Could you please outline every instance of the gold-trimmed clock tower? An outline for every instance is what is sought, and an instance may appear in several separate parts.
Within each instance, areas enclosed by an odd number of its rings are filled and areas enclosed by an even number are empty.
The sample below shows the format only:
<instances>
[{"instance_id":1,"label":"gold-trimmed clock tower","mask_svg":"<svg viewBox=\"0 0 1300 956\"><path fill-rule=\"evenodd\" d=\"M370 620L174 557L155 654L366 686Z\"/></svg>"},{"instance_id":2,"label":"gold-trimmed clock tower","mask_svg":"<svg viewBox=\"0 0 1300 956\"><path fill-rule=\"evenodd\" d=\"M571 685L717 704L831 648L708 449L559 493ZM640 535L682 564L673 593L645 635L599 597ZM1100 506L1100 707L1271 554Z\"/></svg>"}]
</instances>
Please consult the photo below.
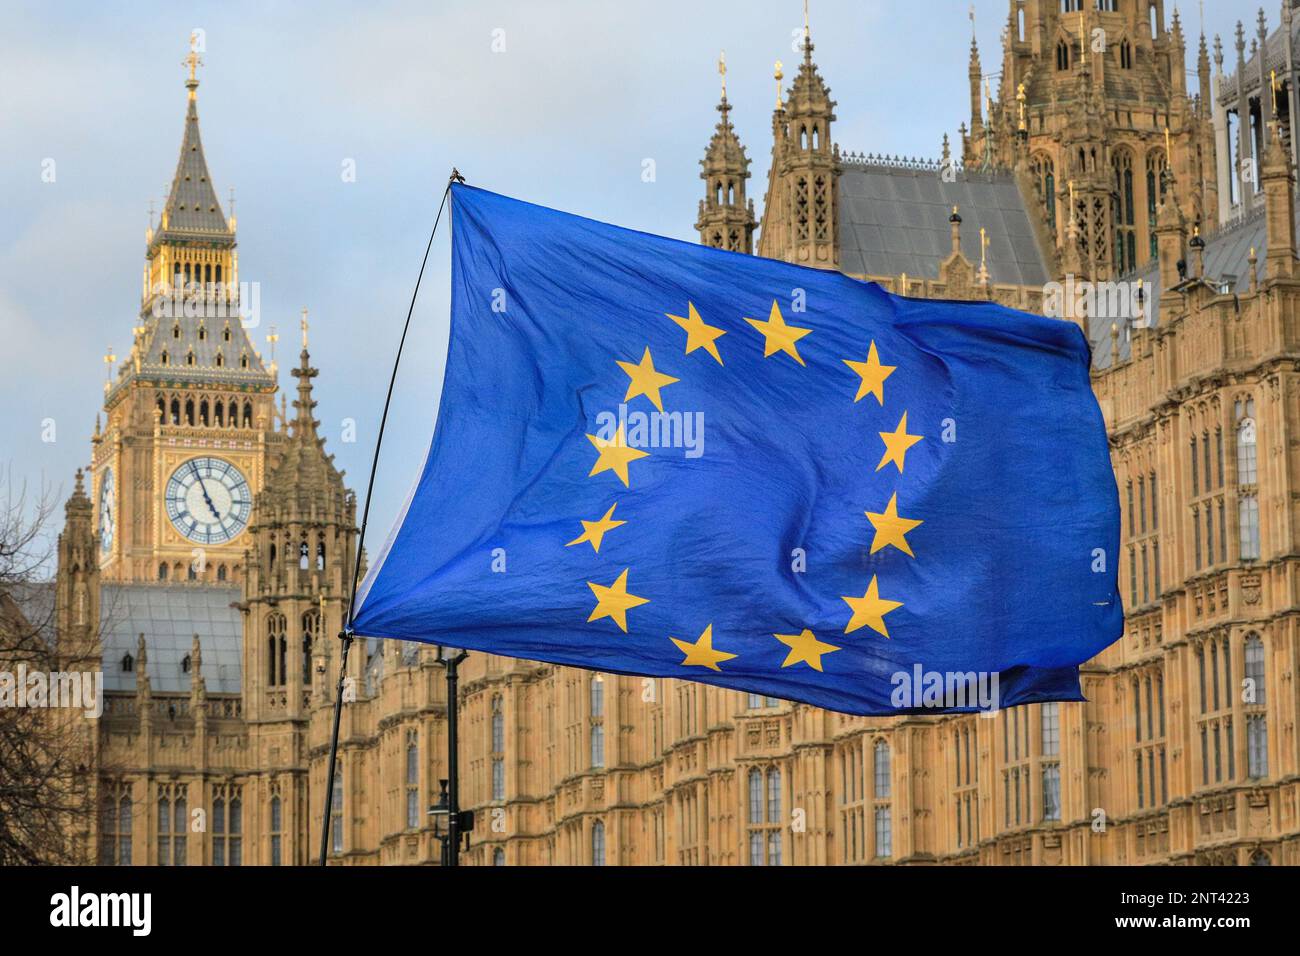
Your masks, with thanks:
<instances>
[{"instance_id":1,"label":"gold-trimmed clock tower","mask_svg":"<svg viewBox=\"0 0 1300 956\"><path fill-rule=\"evenodd\" d=\"M187 108L179 159L158 229L148 228L140 314L129 353L105 386L105 427L95 426L92 467L101 572L104 580L124 582L171 581L237 582L241 580L254 496L261 490L273 452L282 438L275 430L275 366L264 364L249 336L259 323L257 288L239 280L235 216L224 216L205 161L197 117L198 55L192 50L188 57Z\"/></svg>"}]
</instances>

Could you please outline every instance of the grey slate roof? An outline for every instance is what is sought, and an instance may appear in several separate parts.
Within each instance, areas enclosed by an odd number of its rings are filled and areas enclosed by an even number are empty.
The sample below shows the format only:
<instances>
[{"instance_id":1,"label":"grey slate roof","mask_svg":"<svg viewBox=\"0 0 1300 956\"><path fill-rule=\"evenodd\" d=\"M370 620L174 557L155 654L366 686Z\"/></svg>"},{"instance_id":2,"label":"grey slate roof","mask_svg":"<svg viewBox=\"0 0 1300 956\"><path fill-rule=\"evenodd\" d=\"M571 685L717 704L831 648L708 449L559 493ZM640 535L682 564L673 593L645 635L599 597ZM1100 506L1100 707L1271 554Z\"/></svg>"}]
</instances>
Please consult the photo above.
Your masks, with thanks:
<instances>
[{"instance_id":1,"label":"grey slate roof","mask_svg":"<svg viewBox=\"0 0 1300 956\"><path fill-rule=\"evenodd\" d=\"M955 204L962 218L961 237L963 255L977 267L981 261L979 229L986 228L991 242L986 259L993 284L1041 285L1048 280L1049 269L1034 235L1032 223L1019 188L1010 172L958 172L954 182L944 182L935 163L896 164L869 158L844 160L839 185L839 234L842 271L852 274L897 276L903 273L920 278L939 279L939 264L952 253L950 215Z\"/></svg>"},{"instance_id":2,"label":"grey slate roof","mask_svg":"<svg viewBox=\"0 0 1300 956\"><path fill-rule=\"evenodd\" d=\"M199 131L196 96L192 90L188 102L181 150L165 209L166 223L163 232L191 234L196 237L231 236L228 224L219 204L207 167Z\"/></svg>"},{"instance_id":3,"label":"grey slate roof","mask_svg":"<svg viewBox=\"0 0 1300 956\"><path fill-rule=\"evenodd\" d=\"M241 613L232 605L240 599L240 588L231 586L173 584L165 585L104 585L101 589L101 633L105 690L112 692L135 692L135 672L122 670L124 655L136 656L139 634L144 633L151 690L156 693L189 693L192 676L182 670L182 659L190 654L194 635L199 634L202 660L202 673L208 693L236 694L241 691L243 622Z\"/></svg>"},{"instance_id":4,"label":"grey slate roof","mask_svg":"<svg viewBox=\"0 0 1300 956\"><path fill-rule=\"evenodd\" d=\"M163 317L148 320L145 345L140 371L142 377L173 382L189 382L231 387L271 388L275 379L265 367L242 324L235 305L226 309L234 312L233 317ZM187 354L193 351L195 364L187 365ZM224 332L228 322L231 341L224 341ZM219 368L215 362L220 352L224 363ZM240 366L242 356L247 356L248 368ZM164 350L167 354L166 365L162 360ZM214 303L208 303L207 308L214 309ZM206 333L200 339L200 327ZM180 335L175 335L177 325Z\"/></svg>"}]
</instances>

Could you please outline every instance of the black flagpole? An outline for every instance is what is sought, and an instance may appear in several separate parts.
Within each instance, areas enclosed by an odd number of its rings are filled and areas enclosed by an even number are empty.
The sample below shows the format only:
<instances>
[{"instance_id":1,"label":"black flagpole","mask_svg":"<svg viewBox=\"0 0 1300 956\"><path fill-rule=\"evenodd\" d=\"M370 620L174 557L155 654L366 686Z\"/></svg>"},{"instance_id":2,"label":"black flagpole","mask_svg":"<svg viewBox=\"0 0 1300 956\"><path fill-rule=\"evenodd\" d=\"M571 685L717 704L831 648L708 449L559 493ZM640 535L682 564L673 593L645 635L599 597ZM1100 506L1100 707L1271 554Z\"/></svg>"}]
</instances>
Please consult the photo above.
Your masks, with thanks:
<instances>
[{"instance_id":1,"label":"black flagpole","mask_svg":"<svg viewBox=\"0 0 1300 956\"><path fill-rule=\"evenodd\" d=\"M464 178L453 167L442 197L416 282L394 362L377 437L359 535L357 554L354 563L346 623L339 634L343 646L335 700L327 782L325 797L319 866L326 866L330 839L334 781L336 773L338 746L348 655L355 636L353 628L356 595L359 582L359 571L379 454L401 356L411 321L414 307L433 241L453 182L464 182Z\"/></svg>"}]
</instances>

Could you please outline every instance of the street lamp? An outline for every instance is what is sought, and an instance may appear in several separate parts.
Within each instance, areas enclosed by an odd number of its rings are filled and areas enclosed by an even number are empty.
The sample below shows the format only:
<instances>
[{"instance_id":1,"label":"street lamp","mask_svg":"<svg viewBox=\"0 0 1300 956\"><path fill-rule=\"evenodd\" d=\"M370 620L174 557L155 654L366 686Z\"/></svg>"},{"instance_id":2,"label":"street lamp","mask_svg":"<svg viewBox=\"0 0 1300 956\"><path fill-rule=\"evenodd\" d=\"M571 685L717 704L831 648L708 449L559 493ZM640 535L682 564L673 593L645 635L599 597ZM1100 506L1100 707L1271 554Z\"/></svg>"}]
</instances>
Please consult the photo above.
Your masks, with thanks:
<instances>
[{"instance_id":1,"label":"street lamp","mask_svg":"<svg viewBox=\"0 0 1300 956\"><path fill-rule=\"evenodd\" d=\"M473 828L473 811L460 811L458 783L458 730L457 723L458 701L457 690L459 665L468 655L468 651L435 644L436 662L446 669L448 745L448 779L440 780L439 802L430 808L429 814L434 817L434 827L442 848L442 866L458 866L462 834L467 848L469 835Z\"/></svg>"}]
</instances>

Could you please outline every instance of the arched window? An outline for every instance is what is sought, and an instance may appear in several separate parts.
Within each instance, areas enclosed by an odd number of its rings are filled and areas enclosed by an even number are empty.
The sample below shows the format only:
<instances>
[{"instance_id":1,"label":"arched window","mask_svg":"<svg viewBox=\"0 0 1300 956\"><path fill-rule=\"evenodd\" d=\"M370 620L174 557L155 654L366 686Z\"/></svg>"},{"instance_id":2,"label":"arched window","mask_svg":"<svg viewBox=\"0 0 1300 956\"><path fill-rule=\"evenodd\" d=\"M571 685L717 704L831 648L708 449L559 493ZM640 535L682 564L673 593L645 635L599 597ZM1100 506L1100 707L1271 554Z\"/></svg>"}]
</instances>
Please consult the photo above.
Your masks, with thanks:
<instances>
[{"instance_id":1,"label":"arched window","mask_svg":"<svg viewBox=\"0 0 1300 956\"><path fill-rule=\"evenodd\" d=\"M217 427L224 427L224 404L220 400L214 401L214 422Z\"/></svg>"},{"instance_id":2,"label":"arched window","mask_svg":"<svg viewBox=\"0 0 1300 956\"><path fill-rule=\"evenodd\" d=\"M761 771L755 768L750 771L748 775L749 808L748 817L750 823L762 823L764 818L763 797L763 777Z\"/></svg>"},{"instance_id":3,"label":"arched window","mask_svg":"<svg viewBox=\"0 0 1300 956\"><path fill-rule=\"evenodd\" d=\"M191 426L195 424L194 403L192 399L187 399L185 403L185 423Z\"/></svg>"},{"instance_id":4,"label":"arched window","mask_svg":"<svg viewBox=\"0 0 1300 956\"><path fill-rule=\"evenodd\" d=\"M168 577L168 566L164 563L160 563L158 570L158 580L162 581L166 581Z\"/></svg>"},{"instance_id":5,"label":"arched window","mask_svg":"<svg viewBox=\"0 0 1300 956\"><path fill-rule=\"evenodd\" d=\"M156 405L160 420L165 421L166 419L166 405L164 400L161 396L157 398Z\"/></svg>"},{"instance_id":6,"label":"arched window","mask_svg":"<svg viewBox=\"0 0 1300 956\"><path fill-rule=\"evenodd\" d=\"M1119 45L1119 61L1122 69L1132 69L1132 49L1128 39L1123 39Z\"/></svg>"},{"instance_id":7,"label":"arched window","mask_svg":"<svg viewBox=\"0 0 1300 956\"><path fill-rule=\"evenodd\" d=\"M215 356L215 364L217 368L224 367L224 356L222 352L218 351Z\"/></svg>"},{"instance_id":8,"label":"arched window","mask_svg":"<svg viewBox=\"0 0 1300 956\"><path fill-rule=\"evenodd\" d=\"M1147 153L1147 220L1148 254L1153 260L1161 249L1156 240L1156 210L1165 197L1165 186L1164 179L1161 175L1165 168L1165 153L1157 150L1153 150Z\"/></svg>"},{"instance_id":9,"label":"arched window","mask_svg":"<svg viewBox=\"0 0 1300 956\"><path fill-rule=\"evenodd\" d=\"M238 413L238 405L236 401L232 399L229 403L228 420L228 425L233 428L237 426L239 414Z\"/></svg>"},{"instance_id":10,"label":"arched window","mask_svg":"<svg viewBox=\"0 0 1300 956\"><path fill-rule=\"evenodd\" d=\"M415 829L419 828L419 795L418 788L419 772L418 735L413 731L408 734L406 753L406 799L407 829Z\"/></svg>"},{"instance_id":11,"label":"arched window","mask_svg":"<svg viewBox=\"0 0 1300 956\"><path fill-rule=\"evenodd\" d=\"M242 865L242 801L236 796L231 799L229 807L229 866L238 866Z\"/></svg>"},{"instance_id":12,"label":"arched window","mask_svg":"<svg viewBox=\"0 0 1300 956\"><path fill-rule=\"evenodd\" d=\"M1239 525L1239 550L1241 560L1254 560L1260 557L1260 538L1257 482L1257 441L1255 412L1253 399L1249 398L1235 402L1235 410L1237 437L1237 462Z\"/></svg>"},{"instance_id":13,"label":"arched window","mask_svg":"<svg viewBox=\"0 0 1300 956\"><path fill-rule=\"evenodd\" d=\"M1031 163L1031 174L1047 224L1053 236L1057 230L1056 199L1056 189L1053 160L1047 154L1038 154Z\"/></svg>"},{"instance_id":14,"label":"arched window","mask_svg":"<svg viewBox=\"0 0 1300 956\"><path fill-rule=\"evenodd\" d=\"M271 866L280 866L282 862L282 831L283 827L281 798L278 794L271 798L270 811L271 858Z\"/></svg>"},{"instance_id":15,"label":"arched window","mask_svg":"<svg viewBox=\"0 0 1300 956\"><path fill-rule=\"evenodd\" d=\"M1134 205L1133 160L1131 153L1126 150L1117 150L1112 161L1115 181L1115 219L1116 229L1115 262L1118 274L1123 274L1136 268L1135 210Z\"/></svg>"},{"instance_id":16,"label":"arched window","mask_svg":"<svg viewBox=\"0 0 1300 956\"><path fill-rule=\"evenodd\" d=\"M490 734L492 787L492 800L505 800L504 758L504 726L503 703L501 695L494 695L491 702Z\"/></svg>"},{"instance_id":17,"label":"arched window","mask_svg":"<svg viewBox=\"0 0 1300 956\"><path fill-rule=\"evenodd\" d=\"M160 360L160 364L164 366L169 365L169 352L165 349L161 351Z\"/></svg>"},{"instance_id":18,"label":"arched window","mask_svg":"<svg viewBox=\"0 0 1300 956\"><path fill-rule=\"evenodd\" d=\"M302 629L302 676L304 687L311 687L311 660L314 641L318 631L320 620L319 613L314 609L303 614L301 621Z\"/></svg>"},{"instance_id":19,"label":"arched window","mask_svg":"<svg viewBox=\"0 0 1300 956\"><path fill-rule=\"evenodd\" d=\"M186 358L185 362L187 366L194 366L196 363L195 355L191 347L191 349L187 351Z\"/></svg>"},{"instance_id":20,"label":"arched window","mask_svg":"<svg viewBox=\"0 0 1300 956\"><path fill-rule=\"evenodd\" d=\"M498 847L493 849L492 864L493 866L502 867L506 865L506 859L505 852L502 848Z\"/></svg>"},{"instance_id":21,"label":"arched window","mask_svg":"<svg viewBox=\"0 0 1300 956\"><path fill-rule=\"evenodd\" d=\"M589 696L591 727L590 725L590 749L591 767L596 768L603 768L605 764L604 692L604 680L600 674L593 674L590 679Z\"/></svg>"},{"instance_id":22,"label":"arched window","mask_svg":"<svg viewBox=\"0 0 1300 956\"><path fill-rule=\"evenodd\" d=\"M133 828L132 815L132 801L130 795L123 795L119 801L117 834L118 838L118 865L132 865L132 832Z\"/></svg>"},{"instance_id":23,"label":"arched window","mask_svg":"<svg viewBox=\"0 0 1300 956\"><path fill-rule=\"evenodd\" d=\"M286 621L284 615L279 613L272 613L267 618L268 676L268 687L283 686L287 683L286 660L287 655L286 636Z\"/></svg>"},{"instance_id":24,"label":"arched window","mask_svg":"<svg viewBox=\"0 0 1300 956\"><path fill-rule=\"evenodd\" d=\"M222 797L218 797L213 801L212 818L213 865L220 866L225 866L226 803Z\"/></svg>"},{"instance_id":25,"label":"arched window","mask_svg":"<svg viewBox=\"0 0 1300 956\"><path fill-rule=\"evenodd\" d=\"M1247 686L1247 705L1262 705L1266 704L1265 687L1265 662L1263 641L1258 635L1253 633L1245 639L1245 676L1250 683Z\"/></svg>"},{"instance_id":26,"label":"arched window","mask_svg":"<svg viewBox=\"0 0 1300 956\"><path fill-rule=\"evenodd\" d=\"M206 328L204 325L200 324L197 331L197 334L199 341L206 341Z\"/></svg>"},{"instance_id":27,"label":"arched window","mask_svg":"<svg viewBox=\"0 0 1300 956\"><path fill-rule=\"evenodd\" d=\"M207 398L200 400L199 411L199 423L205 427L209 425L209 404Z\"/></svg>"},{"instance_id":28,"label":"arched window","mask_svg":"<svg viewBox=\"0 0 1300 956\"><path fill-rule=\"evenodd\" d=\"M300 542L299 551L299 569L305 571L309 569L309 559L310 553L307 541L305 539Z\"/></svg>"},{"instance_id":29,"label":"arched window","mask_svg":"<svg viewBox=\"0 0 1300 956\"><path fill-rule=\"evenodd\" d=\"M134 671L134 658L129 652L123 656L121 663L121 670L125 673Z\"/></svg>"},{"instance_id":30,"label":"arched window","mask_svg":"<svg viewBox=\"0 0 1300 956\"><path fill-rule=\"evenodd\" d=\"M602 821L597 820L592 823L591 838L591 866L605 866L605 829Z\"/></svg>"},{"instance_id":31,"label":"arched window","mask_svg":"<svg viewBox=\"0 0 1300 956\"><path fill-rule=\"evenodd\" d=\"M179 340L181 336L181 328L179 322L174 322L172 329L172 336L174 340Z\"/></svg>"},{"instance_id":32,"label":"arched window","mask_svg":"<svg viewBox=\"0 0 1300 956\"><path fill-rule=\"evenodd\" d=\"M1266 689L1265 649L1261 638L1256 634L1250 634L1245 641L1245 672L1248 680L1246 705L1248 709L1246 717L1248 760L1248 775L1252 780L1268 776L1268 740L1267 715L1264 709L1266 701Z\"/></svg>"},{"instance_id":33,"label":"arched window","mask_svg":"<svg viewBox=\"0 0 1300 956\"><path fill-rule=\"evenodd\" d=\"M884 739L876 740L873 750L873 771L874 795L876 799L884 799L891 796L892 783L890 753L889 745Z\"/></svg>"},{"instance_id":34,"label":"arched window","mask_svg":"<svg viewBox=\"0 0 1300 956\"><path fill-rule=\"evenodd\" d=\"M1056 47L1056 67L1058 71L1066 71L1070 69L1070 65L1071 51L1069 43L1064 40L1060 40Z\"/></svg>"},{"instance_id":35,"label":"arched window","mask_svg":"<svg viewBox=\"0 0 1300 956\"><path fill-rule=\"evenodd\" d=\"M243 417L242 419L243 427L248 428L252 428L252 407L250 402L246 401L243 406Z\"/></svg>"},{"instance_id":36,"label":"arched window","mask_svg":"<svg viewBox=\"0 0 1300 956\"><path fill-rule=\"evenodd\" d=\"M1250 866L1271 866L1271 858L1267 852L1260 850L1251 855L1250 862Z\"/></svg>"},{"instance_id":37,"label":"arched window","mask_svg":"<svg viewBox=\"0 0 1300 956\"><path fill-rule=\"evenodd\" d=\"M324 541L322 538L317 545L316 568L319 572L325 570L325 560L326 554Z\"/></svg>"}]
</instances>

